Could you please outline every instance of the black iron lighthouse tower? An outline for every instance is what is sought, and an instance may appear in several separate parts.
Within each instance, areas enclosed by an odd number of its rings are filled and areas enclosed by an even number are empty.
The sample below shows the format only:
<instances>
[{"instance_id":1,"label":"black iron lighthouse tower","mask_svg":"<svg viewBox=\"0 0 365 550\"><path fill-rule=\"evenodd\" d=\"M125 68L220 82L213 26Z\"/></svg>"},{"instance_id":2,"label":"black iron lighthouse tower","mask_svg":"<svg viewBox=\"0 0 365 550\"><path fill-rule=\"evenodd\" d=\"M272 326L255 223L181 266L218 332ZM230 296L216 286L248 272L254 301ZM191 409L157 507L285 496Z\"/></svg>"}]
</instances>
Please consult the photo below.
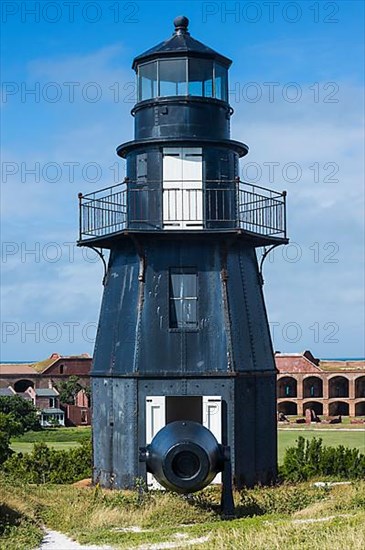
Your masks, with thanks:
<instances>
[{"instance_id":1,"label":"black iron lighthouse tower","mask_svg":"<svg viewBox=\"0 0 365 550\"><path fill-rule=\"evenodd\" d=\"M239 159L247 154L248 146L230 138L230 121L233 111L228 102L228 70L232 61L189 36L187 17L177 17L172 37L134 59L133 68L137 72L138 100L132 111L135 121L135 139L119 146L116 152L127 161L127 177L123 183L80 197L80 245L110 250L92 370L94 477L102 486L125 488L134 486L136 477L146 477L146 466L140 459L140 450L150 443L162 427L173 422L194 422L205 426L220 443L230 447L233 478L237 487L268 482L276 476L276 371L255 248L286 243L285 214L285 194L241 182L239 178ZM192 476L200 461L185 449L180 462L175 457L176 475ZM147 474L147 483L153 483L152 474Z\"/></svg>"}]
</instances>

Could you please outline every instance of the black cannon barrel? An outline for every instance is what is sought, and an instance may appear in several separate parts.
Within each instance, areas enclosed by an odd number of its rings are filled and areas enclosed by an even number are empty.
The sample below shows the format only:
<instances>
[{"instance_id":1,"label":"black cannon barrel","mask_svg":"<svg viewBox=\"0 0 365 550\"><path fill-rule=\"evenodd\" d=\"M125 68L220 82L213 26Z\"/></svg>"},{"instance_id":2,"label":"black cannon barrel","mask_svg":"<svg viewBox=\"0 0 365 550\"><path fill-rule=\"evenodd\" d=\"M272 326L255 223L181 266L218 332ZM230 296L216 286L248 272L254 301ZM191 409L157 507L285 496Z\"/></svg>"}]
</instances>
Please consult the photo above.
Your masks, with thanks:
<instances>
[{"instance_id":1,"label":"black cannon barrel","mask_svg":"<svg viewBox=\"0 0 365 550\"><path fill-rule=\"evenodd\" d=\"M165 425L155 436L150 445L141 450L141 460L146 461L147 470L152 473L160 484L170 490L180 493L191 493L203 489L213 480L217 473L223 470L224 462L224 450L210 431L199 423L191 421L176 421Z\"/></svg>"}]
</instances>

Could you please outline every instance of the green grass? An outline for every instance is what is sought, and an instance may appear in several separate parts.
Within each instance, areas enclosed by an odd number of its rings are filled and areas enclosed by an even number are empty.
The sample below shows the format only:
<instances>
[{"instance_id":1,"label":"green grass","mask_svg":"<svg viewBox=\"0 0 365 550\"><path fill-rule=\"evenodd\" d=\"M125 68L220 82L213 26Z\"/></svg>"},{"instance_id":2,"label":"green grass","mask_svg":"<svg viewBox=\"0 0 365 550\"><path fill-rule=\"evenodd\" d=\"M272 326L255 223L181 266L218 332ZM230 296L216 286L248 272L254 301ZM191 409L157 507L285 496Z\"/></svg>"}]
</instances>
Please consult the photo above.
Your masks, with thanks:
<instances>
[{"instance_id":1,"label":"green grass","mask_svg":"<svg viewBox=\"0 0 365 550\"><path fill-rule=\"evenodd\" d=\"M83 544L109 545L122 549L137 547L143 544L178 543L181 549L187 547L191 540L205 537L202 544L190 546L205 549L220 549L275 550L282 548L293 550L359 550L365 547L365 483L360 481L353 484L335 487L331 489L315 488L309 484L285 485L272 488L258 488L235 493L236 517L230 521L221 521L218 504L220 496L218 488L210 487L193 497L188 498L165 492L153 492L141 497L137 492L125 491L108 491L98 488L81 488L73 486L27 485L15 482L11 483L5 478L0 476L0 505L5 506L17 517L18 528L14 529L14 521L10 520L10 526L5 528L0 545L0 550L28 550L35 547L41 534L40 527L43 523L48 528L63 532Z\"/></svg>"},{"instance_id":2,"label":"green grass","mask_svg":"<svg viewBox=\"0 0 365 550\"><path fill-rule=\"evenodd\" d=\"M22 443L29 442L29 443L42 442L48 443L55 442L79 442L90 439L91 435L91 427L80 427L78 428L63 428L43 429L39 431L30 431L21 436L12 438L12 442Z\"/></svg>"},{"instance_id":3,"label":"green grass","mask_svg":"<svg viewBox=\"0 0 365 550\"><path fill-rule=\"evenodd\" d=\"M360 452L365 453L365 432L360 430L346 431L323 430L307 428L301 431L297 430L279 429L278 434L278 459L279 463L282 463L285 451L286 448L294 445L299 436L302 436L307 439L315 437L322 438L324 446L334 446L343 445L347 447L358 448Z\"/></svg>"},{"instance_id":4,"label":"green grass","mask_svg":"<svg viewBox=\"0 0 365 550\"><path fill-rule=\"evenodd\" d=\"M11 442L11 449L17 453L30 453L33 449L34 443L26 442ZM75 447L81 444L77 441L61 442L50 442L46 441L48 446L57 450L66 450Z\"/></svg>"},{"instance_id":5,"label":"green grass","mask_svg":"<svg viewBox=\"0 0 365 550\"><path fill-rule=\"evenodd\" d=\"M81 427L79 428L62 428L46 429L39 431L30 431L21 436L12 438L11 443L11 448L18 453L28 453L32 451L34 443L42 442L57 450L67 450L78 445L83 441L88 441L91 436L91 427Z\"/></svg>"},{"instance_id":6,"label":"green grass","mask_svg":"<svg viewBox=\"0 0 365 550\"><path fill-rule=\"evenodd\" d=\"M51 447L57 450L67 450L78 445L83 441L88 441L91 436L91 427L83 427L81 428L62 428L46 429L36 432L32 431L28 432L21 436L12 438L11 443L11 447L15 452L28 453L32 451L34 443L44 442Z\"/></svg>"}]
</instances>

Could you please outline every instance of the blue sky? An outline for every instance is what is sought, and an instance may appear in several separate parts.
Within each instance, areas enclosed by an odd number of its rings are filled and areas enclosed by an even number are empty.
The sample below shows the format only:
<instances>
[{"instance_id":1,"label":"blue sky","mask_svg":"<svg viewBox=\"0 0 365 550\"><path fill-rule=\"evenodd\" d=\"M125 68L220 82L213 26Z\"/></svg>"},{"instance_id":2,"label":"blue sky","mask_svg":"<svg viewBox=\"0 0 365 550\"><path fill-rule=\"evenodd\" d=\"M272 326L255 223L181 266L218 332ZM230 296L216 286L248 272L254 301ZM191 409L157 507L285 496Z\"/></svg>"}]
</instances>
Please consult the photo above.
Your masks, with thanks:
<instances>
[{"instance_id":1,"label":"blue sky","mask_svg":"<svg viewBox=\"0 0 365 550\"><path fill-rule=\"evenodd\" d=\"M251 151L241 166L242 179L288 192L288 220L291 245L277 250L264 266L265 293L275 349L287 352L309 348L319 357L356 357L364 355L363 278L364 242L363 78L364 6L362 1L318 2L118 2L109 0L98 2L2 2L2 249L2 346L1 361L42 359L55 351L65 354L92 353L102 291L102 265L92 256L74 246L78 230L77 193L104 187L123 177L124 167L114 152L117 145L133 138L133 120L130 114L134 93L133 57L171 35L175 15L184 14L189 17L192 36L234 60L230 73L230 102L235 111L232 121L232 138L248 143Z\"/></svg>"}]
</instances>

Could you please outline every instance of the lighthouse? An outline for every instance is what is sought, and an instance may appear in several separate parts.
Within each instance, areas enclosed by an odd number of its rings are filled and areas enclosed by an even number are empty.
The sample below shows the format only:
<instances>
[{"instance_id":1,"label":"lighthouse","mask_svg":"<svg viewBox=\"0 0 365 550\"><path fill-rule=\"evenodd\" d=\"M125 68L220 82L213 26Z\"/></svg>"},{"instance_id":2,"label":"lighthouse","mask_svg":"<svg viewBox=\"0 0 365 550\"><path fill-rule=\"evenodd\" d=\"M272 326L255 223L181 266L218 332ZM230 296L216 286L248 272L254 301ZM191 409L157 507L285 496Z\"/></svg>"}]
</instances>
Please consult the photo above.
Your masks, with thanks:
<instances>
[{"instance_id":1,"label":"lighthouse","mask_svg":"<svg viewBox=\"0 0 365 550\"><path fill-rule=\"evenodd\" d=\"M231 60L190 36L187 17L175 18L173 36L134 58L133 66L137 79L137 102L132 111L135 125L134 139L117 147L117 154L126 161L126 178L122 183L79 197L80 219L79 245L93 248L104 258L105 250L110 251L104 279L104 289L91 374L92 381L94 482L108 488L133 488L140 477L152 488L171 474L177 482L166 481L166 486L192 487L196 475L197 487L221 481L220 449L230 463L233 483L238 488L271 482L276 477L277 459L276 411L276 370L262 288L262 279L257 251L287 243L285 210L286 193L241 182L239 175L239 161L249 153L245 143L231 139L230 122L233 112L228 96L228 76ZM148 464L148 449L158 448L169 458L169 470ZM204 450L204 440L211 450Z\"/></svg>"}]
</instances>

